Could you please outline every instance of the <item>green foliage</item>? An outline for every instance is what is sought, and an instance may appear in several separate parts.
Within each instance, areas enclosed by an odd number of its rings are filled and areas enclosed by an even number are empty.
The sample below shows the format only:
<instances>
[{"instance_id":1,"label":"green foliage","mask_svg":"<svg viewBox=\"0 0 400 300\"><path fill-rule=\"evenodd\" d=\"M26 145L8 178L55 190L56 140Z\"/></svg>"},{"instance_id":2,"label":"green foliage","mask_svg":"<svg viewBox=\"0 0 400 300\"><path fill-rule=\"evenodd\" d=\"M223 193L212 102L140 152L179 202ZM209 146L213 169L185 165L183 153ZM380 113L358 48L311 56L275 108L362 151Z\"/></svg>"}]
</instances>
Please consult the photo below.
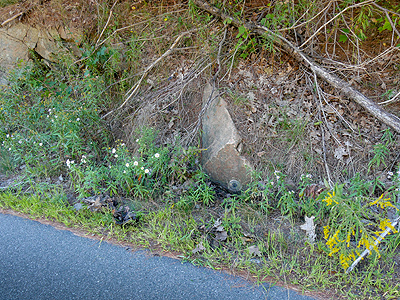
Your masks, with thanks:
<instances>
[{"instance_id":1,"label":"green foliage","mask_svg":"<svg viewBox=\"0 0 400 300\"><path fill-rule=\"evenodd\" d=\"M101 78L88 75L87 76L66 78L51 71L46 71L35 65L28 66L15 70L12 75L10 85L0 91L0 140L3 152L7 150L10 161L14 161L16 166L23 166L30 175L45 178L62 173L65 168L65 160L70 159L77 159L85 153L94 158L99 158L100 148L108 142L107 132L99 116L100 104L98 93L102 82Z\"/></svg>"},{"instance_id":2,"label":"green foliage","mask_svg":"<svg viewBox=\"0 0 400 300\"><path fill-rule=\"evenodd\" d=\"M89 195L106 193L111 196L116 194L120 195L131 196L140 199L146 199L149 197L155 197L158 193L162 193L165 188L171 181L182 182L187 179L190 173L189 169L195 170L194 160L200 151L193 148L185 149L178 143L174 146L160 147L156 146L155 141L157 133L151 129L146 128L142 130L141 135L136 141L139 155L137 156L132 153L122 141L118 141L114 148L109 147L105 149L104 154L105 156L100 164L92 160L87 156L83 156L79 163L72 161L67 161L67 165L70 170L69 173L75 189L82 198ZM205 184L203 172L199 172L195 177L199 189L191 191L193 198L202 199L205 204L212 202L212 190Z\"/></svg>"},{"instance_id":3,"label":"green foliage","mask_svg":"<svg viewBox=\"0 0 400 300\"><path fill-rule=\"evenodd\" d=\"M387 156L390 152L389 148L388 147L392 144L394 140L393 135L390 130L391 129L386 129L388 130L385 130L383 135L381 139L384 143L385 144L379 143L374 146L373 152L374 154L373 158L371 160L368 165L368 171L370 171L372 167L374 167L379 168L382 163L385 167L386 166L386 162L385 161Z\"/></svg>"},{"instance_id":4,"label":"green foliage","mask_svg":"<svg viewBox=\"0 0 400 300\"><path fill-rule=\"evenodd\" d=\"M320 201L329 208L329 215L324 227L324 237L328 247L327 252L329 256L338 256L343 269L347 269L356 258L360 255L364 248L377 255L380 256L378 245L375 241L379 235L389 228L395 233L398 231L392 226L390 219L387 218L387 209L391 207L397 209L391 200L393 199L393 194L391 197L383 194L375 200L371 201L364 197L349 197L343 192L344 185L338 185L336 184L332 190L324 193L319 197ZM375 206L383 210L381 214L375 214L368 207Z\"/></svg>"},{"instance_id":5,"label":"green foliage","mask_svg":"<svg viewBox=\"0 0 400 300\"><path fill-rule=\"evenodd\" d=\"M0 0L0 8L4 7L18 3L18 0Z\"/></svg>"}]
</instances>

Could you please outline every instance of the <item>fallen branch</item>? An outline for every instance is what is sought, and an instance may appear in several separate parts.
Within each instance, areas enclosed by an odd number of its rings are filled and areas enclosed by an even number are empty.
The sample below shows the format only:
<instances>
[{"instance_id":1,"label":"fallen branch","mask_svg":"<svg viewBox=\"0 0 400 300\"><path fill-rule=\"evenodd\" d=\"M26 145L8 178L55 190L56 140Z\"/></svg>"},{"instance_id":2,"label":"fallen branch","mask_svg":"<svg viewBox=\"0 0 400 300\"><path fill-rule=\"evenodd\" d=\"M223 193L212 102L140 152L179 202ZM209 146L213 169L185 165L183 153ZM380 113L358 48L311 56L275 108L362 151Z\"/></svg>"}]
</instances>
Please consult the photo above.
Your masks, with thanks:
<instances>
[{"instance_id":1,"label":"fallen branch","mask_svg":"<svg viewBox=\"0 0 400 300\"><path fill-rule=\"evenodd\" d=\"M223 12L222 10L212 6L203 0L193 0L194 3L202 9L236 27L244 26L249 31L262 35L267 34L272 36L277 39L277 43L287 52L293 56L297 61L306 63L309 68L321 78L343 93L349 98L355 101L365 109L372 115L395 130L396 132L400 133L400 118L386 111L355 89L347 82L338 77L316 63L298 48L285 38L279 34L272 31L266 27L250 22L244 23Z\"/></svg>"}]
</instances>

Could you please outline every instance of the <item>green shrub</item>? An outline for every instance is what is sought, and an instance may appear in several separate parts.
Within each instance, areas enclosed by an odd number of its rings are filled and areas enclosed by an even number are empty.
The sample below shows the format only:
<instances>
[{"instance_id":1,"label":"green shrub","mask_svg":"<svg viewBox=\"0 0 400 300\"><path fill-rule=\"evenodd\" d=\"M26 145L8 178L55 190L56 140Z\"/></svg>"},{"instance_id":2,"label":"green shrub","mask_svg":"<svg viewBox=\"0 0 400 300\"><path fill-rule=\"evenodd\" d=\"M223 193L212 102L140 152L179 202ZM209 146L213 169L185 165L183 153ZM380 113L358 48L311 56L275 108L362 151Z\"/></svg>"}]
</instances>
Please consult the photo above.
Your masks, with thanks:
<instances>
[{"instance_id":1,"label":"green shrub","mask_svg":"<svg viewBox=\"0 0 400 300\"><path fill-rule=\"evenodd\" d=\"M101 77L87 76L76 76L66 77L59 73L42 70L38 65L27 65L26 67L15 70L11 77L11 83L0 91L0 139L3 150L7 151L10 158L15 161L17 165L24 166L31 176L42 178L59 175L65 170L65 162L69 159L78 161L83 154L98 159L101 155L100 149L109 143L108 132L99 115L100 107L98 94L102 83Z\"/></svg>"}]
</instances>

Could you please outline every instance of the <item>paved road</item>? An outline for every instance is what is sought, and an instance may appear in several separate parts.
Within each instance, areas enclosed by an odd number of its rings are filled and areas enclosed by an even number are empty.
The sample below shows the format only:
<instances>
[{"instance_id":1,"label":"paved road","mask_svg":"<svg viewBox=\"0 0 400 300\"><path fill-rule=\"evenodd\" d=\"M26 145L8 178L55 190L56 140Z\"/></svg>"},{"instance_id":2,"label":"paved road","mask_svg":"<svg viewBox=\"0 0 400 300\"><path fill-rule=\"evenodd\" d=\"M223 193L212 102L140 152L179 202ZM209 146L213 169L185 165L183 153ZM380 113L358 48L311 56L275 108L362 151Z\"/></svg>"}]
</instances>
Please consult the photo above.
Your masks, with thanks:
<instances>
[{"instance_id":1,"label":"paved road","mask_svg":"<svg viewBox=\"0 0 400 300\"><path fill-rule=\"evenodd\" d=\"M281 299L301 300L312 299L278 287L262 286L255 287L241 279L205 268L196 267L188 263L182 263L178 260L165 257L150 257L143 251L129 252L125 248L77 236L68 231L56 229L38 222L10 215L0 214L0 299L11 300L16 299L20 300L31 299L37 300L48 299L56 300L71 299L121 300L138 299L191 299L216 299L220 300L231 299Z\"/></svg>"}]
</instances>

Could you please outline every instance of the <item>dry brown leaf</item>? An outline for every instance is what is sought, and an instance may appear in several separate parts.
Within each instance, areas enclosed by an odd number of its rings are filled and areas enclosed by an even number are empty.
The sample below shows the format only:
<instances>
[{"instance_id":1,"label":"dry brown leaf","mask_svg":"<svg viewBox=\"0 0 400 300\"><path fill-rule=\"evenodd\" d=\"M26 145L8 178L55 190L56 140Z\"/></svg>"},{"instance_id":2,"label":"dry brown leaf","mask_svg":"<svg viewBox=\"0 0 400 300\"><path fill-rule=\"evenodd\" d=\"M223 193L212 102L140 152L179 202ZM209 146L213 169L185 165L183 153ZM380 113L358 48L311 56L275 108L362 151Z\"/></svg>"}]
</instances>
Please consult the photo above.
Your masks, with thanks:
<instances>
[{"instance_id":1,"label":"dry brown leaf","mask_svg":"<svg viewBox=\"0 0 400 300\"><path fill-rule=\"evenodd\" d=\"M192 251L193 254L204 251L206 249L203 245L201 241Z\"/></svg>"}]
</instances>

